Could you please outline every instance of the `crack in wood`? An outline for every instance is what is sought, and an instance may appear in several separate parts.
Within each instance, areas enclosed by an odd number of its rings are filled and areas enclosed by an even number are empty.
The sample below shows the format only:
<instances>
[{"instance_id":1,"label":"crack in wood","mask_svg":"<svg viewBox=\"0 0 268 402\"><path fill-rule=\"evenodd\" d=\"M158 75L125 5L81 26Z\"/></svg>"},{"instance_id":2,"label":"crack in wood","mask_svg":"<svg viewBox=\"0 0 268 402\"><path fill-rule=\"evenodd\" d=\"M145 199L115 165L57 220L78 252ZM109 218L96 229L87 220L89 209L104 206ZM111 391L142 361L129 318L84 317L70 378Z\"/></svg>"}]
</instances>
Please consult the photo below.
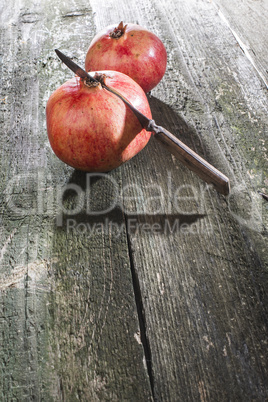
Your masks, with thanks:
<instances>
[{"instance_id":1,"label":"crack in wood","mask_svg":"<svg viewBox=\"0 0 268 402\"><path fill-rule=\"evenodd\" d=\"M127 229L126 233L127 241L129 256L130 266L132 278L133 287L136 305L139 323L140 335L140 339L143 347L147 371L150 383L152 395L153 400L155 401L154 384L154 378L153 374L152 365L151 349L149 340L147 336L146 322L143 304L142 295L140 284L140 282L136 268L133 259L133 255L131 245L130 235ZM127 228L127 216L128 215L124 214L125 222Z\"/></svg>"}]
</instances>

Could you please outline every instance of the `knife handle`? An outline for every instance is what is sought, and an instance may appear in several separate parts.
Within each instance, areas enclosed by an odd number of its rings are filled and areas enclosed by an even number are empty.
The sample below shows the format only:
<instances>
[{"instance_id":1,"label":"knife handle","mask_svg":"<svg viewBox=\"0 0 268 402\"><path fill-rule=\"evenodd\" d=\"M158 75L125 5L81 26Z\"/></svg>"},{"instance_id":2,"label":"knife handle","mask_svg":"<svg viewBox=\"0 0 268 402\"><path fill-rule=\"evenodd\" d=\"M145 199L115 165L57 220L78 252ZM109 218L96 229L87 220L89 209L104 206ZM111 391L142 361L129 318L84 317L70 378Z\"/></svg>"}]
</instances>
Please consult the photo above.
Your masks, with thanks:
<instances>
[{"instance_id":1,"label":"knife handle","mask_svg":"<svg viewBox=\"0 0 268 402\"><path fill-rule=\"evenodd\" d=\"M178 159L187 167L195 173L208 184L213 184L218 192L224 195L228 195L230 191L229 179L223 174L205 160L202 158L176 137L168 131L162 127L157 125L152 121L150 128L153 133L155 138L159 141Z\"/></svg>"}]
</instances>

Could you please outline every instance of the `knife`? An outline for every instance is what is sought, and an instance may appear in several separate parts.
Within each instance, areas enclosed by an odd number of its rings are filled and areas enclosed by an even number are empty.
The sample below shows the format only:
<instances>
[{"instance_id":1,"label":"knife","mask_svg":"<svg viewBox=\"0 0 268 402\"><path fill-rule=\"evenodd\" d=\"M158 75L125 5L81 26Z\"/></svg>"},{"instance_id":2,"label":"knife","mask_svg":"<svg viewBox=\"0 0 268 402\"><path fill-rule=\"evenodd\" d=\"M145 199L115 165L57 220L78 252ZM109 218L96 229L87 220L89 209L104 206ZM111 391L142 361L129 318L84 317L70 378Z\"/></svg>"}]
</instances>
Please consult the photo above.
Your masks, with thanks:
<instances>
[{"instance_id":1,"label":"knife","mask_svg":"<svg viewBox=\"0 0 268 402\"><path fill-rule=\"evenodd\" d=\"M152 132L154 134L154 138L161 142L180 162L196 174L208 184L213 184L217 191L222 194L227 196L230 191L230 186L229 179L222 173L201 157L167 130L160 126L156 125L155 121L146 117L145 115L140 112L121 94L112 88L101 82L103 88L119 97L133 112L138 119L142 127L148 131ZM93 82L100 82L95 78L93 77L70 59L69 57L65 55L57 49L54 50L63 63L82 79L87 79Z\"/></svg>"}]
</instances>

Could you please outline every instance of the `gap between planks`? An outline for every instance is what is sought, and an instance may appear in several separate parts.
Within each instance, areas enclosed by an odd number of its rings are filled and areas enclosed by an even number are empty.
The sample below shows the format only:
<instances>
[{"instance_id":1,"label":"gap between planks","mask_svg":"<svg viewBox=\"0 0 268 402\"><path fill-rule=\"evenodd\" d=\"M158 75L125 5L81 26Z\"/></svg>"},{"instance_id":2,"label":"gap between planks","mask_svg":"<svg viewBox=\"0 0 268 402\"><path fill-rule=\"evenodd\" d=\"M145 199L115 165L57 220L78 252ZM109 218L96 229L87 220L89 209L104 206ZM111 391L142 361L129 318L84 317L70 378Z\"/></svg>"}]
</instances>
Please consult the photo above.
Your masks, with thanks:
<instances>
[{"instance_id":1,"label":"gap between planks","mask_svg":"<svg viewBox=\"0 0 268 402\"><path fill-rule=\"evenodd\" d=\"M154 384L154 379L152 367L152 357L150 344L149 340L147 336L146 325L146 321L144 309L143 304L142 295L139 278L133 259L131 244L131 240L128 231L127 216L124 212L124 216L126 231L127 244L129 256L129 262L131 271L133 288L134 293L137 312L138 316L140 333L140 339L143 347L146 367L150 383L153 401L155 399Z\"/></svg>"}]
</instances>

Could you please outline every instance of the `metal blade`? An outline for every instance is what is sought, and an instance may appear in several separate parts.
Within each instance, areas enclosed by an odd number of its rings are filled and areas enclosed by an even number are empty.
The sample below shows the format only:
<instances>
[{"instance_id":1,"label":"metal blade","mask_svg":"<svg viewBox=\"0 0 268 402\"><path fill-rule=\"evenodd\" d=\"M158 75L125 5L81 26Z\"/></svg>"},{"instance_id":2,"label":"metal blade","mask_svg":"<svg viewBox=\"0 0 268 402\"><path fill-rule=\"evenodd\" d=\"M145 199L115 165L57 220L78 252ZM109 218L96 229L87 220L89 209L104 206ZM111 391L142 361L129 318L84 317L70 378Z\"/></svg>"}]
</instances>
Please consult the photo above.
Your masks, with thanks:
<instances>
[{"instance_id":1,"label":"metal blade","mask_svg":"<svg viewBox=\"0 0 268 402\"><path fill-rule=\"evenodd\" d=\"M152 120L149 119L135 108L123 95L119 93L115 90L113 88L109 87L103 83L101 83L102 87L114 94L118 97L131 109L138 119L142 127L143 128L144 128L148 131L153 131L149 128L152 121ZM99 82L98 80L94 78L73 61L67 56L65 55L57 49L55 49L55 51L58 56L68 68L69 68L82 79L88 79L95 82Z\"/></svg>"},{"instance_id":2,"label":"metal blade","mask_svg":"<svg viewBox=\"0 0 268 402\"><path fill-rule=\"evenodd\" d=\"M55 51L58 56L68 68L69 68L82 79L88 79L95 82L99 82L89 74L74 62L67 56L65 55L57 49L55 49Z\"/></svg>"},{"instance_id":3,"label":"metal blade","mask_svg":"<svg viewBox=\"0 0 268 402\"><path fill-rule=\"evenodd\" d=\"M144 128L148 131L153 131L150 127L150 126L153 121L148 118L143 114L136 109L123 95L119 93L115 90L114 89L109 87L104 84L102 86L107 90L112 93L119 97L132 111L136 116L140 123L142 127L143 128Z\"/></svg>"}]
</instances>

